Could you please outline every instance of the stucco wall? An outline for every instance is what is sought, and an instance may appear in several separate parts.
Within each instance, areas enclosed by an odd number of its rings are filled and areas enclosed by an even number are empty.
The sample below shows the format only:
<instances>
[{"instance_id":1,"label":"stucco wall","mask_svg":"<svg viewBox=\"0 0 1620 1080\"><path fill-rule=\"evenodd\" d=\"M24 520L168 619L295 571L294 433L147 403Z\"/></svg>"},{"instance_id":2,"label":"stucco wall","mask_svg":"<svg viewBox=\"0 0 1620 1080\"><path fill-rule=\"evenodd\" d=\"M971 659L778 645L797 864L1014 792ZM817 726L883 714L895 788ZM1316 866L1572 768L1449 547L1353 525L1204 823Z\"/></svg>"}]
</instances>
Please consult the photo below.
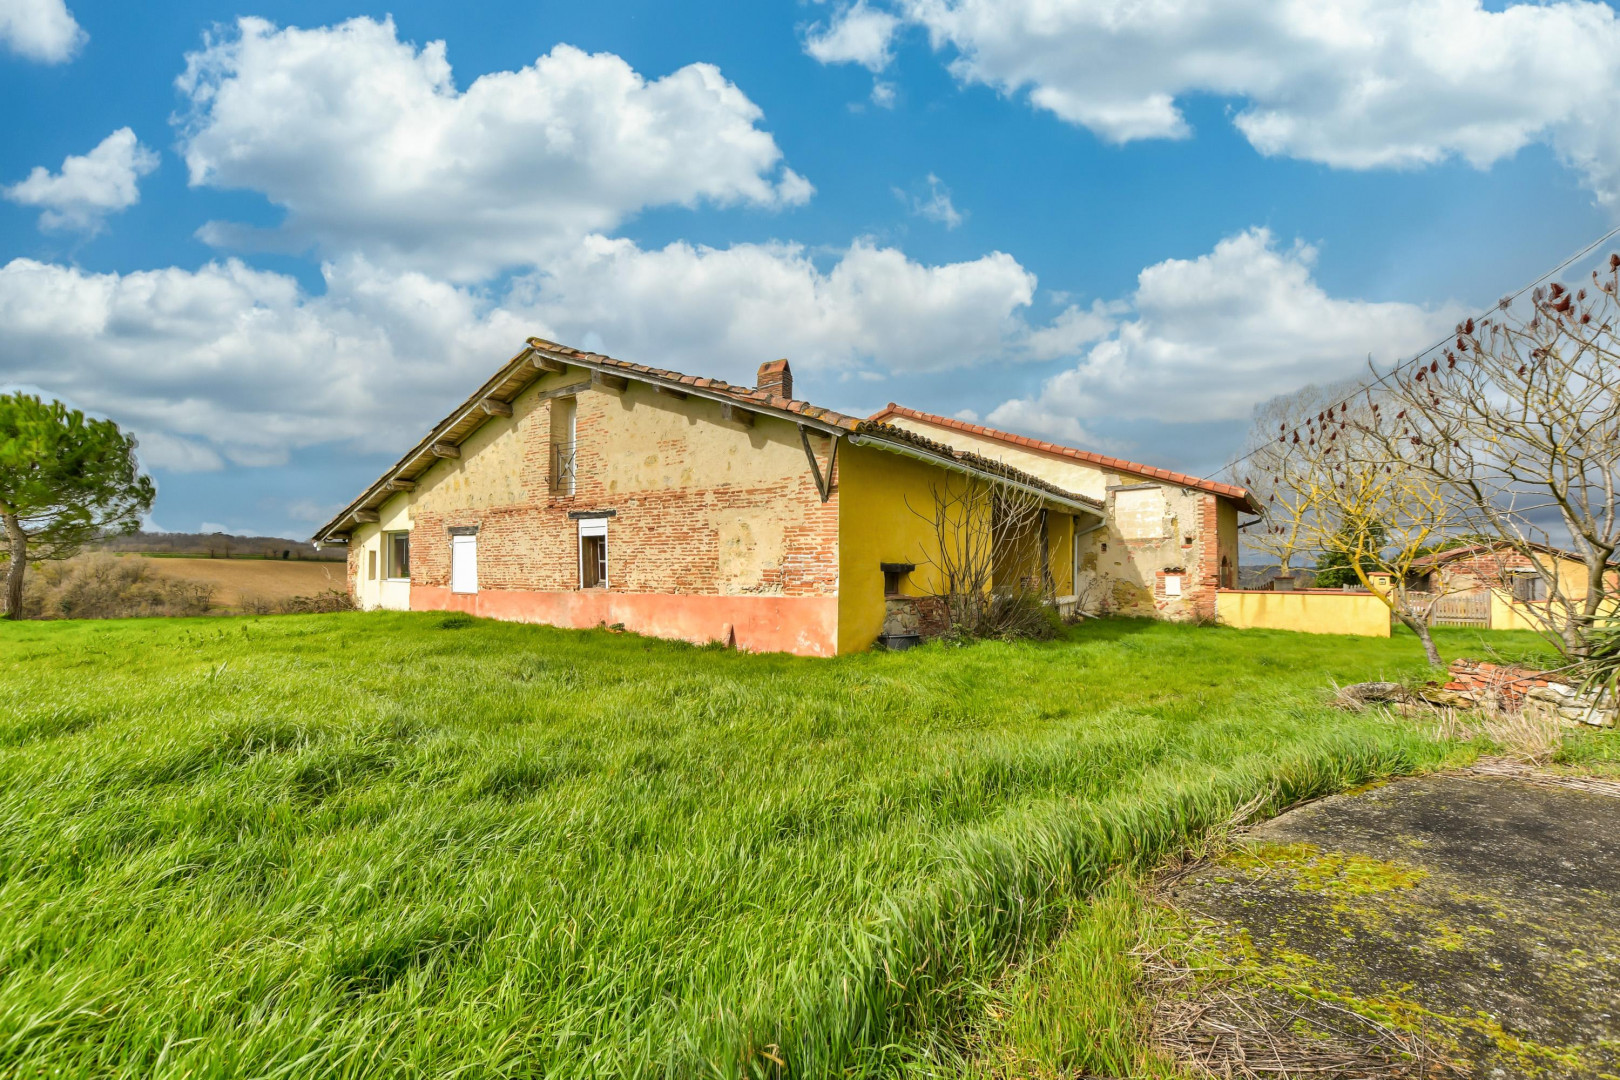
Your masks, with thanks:
<instances>
[{"instance_id":1,"label":"stucco wall","mask_svg":"<svg viewBox=\"0 0 1620 1080\"><path fill-rule=\"evenodd\" d=\"M903 595L934 596L948 591L939 556L940 539L934 511L936 489L948 496L966 491L967 478L909 458L867 447L845 445L839 457L840 533L839 652L857 651L870 645L881 632L886 614L882 563L913 563L917 568L902 582ZM1072 588L1070 548L1075 516L1052 507L1047 513L1047 536L1052 585L1057 595L1066 595ZM1040 575L1039 534L1031 534L1021 549L995 568L995 585L1015 586L1021 578ZM988 550L989 504L979 500L971 513L954 512L950 520L966 527L982 530L980 543Z\"/></svg>"},{"instance_id":2,"label":"stucco wall","mask_svg":"<svg viewBox=\"0 0 1620 1080\"><path fill-rule=\"evenodd\" d=\"M1237 628L1267 628L1312 633L1328 633L1380 637L1390 637L1390 614L1387 605L1371 594L1324 590L1302 590L1288 592L1218 590L1217 595L1217 617L1222 624Z\"/></svg>"},{"instance_id":3,"label":"stucco wall","mask_svg":"<svg viewBox=\"0 0 1620 1080\"><path fill-rule=\"evenodd\" d=\"M840 451L837 473L840 505L839 550L838 652L845 653L867 648L880 634L885 616L883 563L913 563L917 567L901 589L905 594L921 596L943 593L947 588L937 565L938 538L933 521L933 485L946 482L946 472L908 458L872 448L845 444Z\"/></svg>"},{"instance_id":4,"label":"stucco wall","mask_svg":"<svg viewBox=\"0 0 1620 1080\"><path fill-rule=\"evenodd\" d=\"M350 569L353 595L358 605L367 610L382 608L405 611L409 606L409 581L391 580L387 578L388 571L386 553L383 549L383 533L394 531L408 531L412 528L410 498L402 493L390 498L379 510L379 522L358 526L350 538ZM371 573L374 565L377 573Z\"/></svg>"},{"instance_id":5,"label":"stucco wall","mask_svg":"<svg viewBox=\"0 0 1620 1080\"><path fill-rule=\"evenodd\" d=\"M1081 581L1068 587L1092 607L1111 613L1181 619L1213 617L1222 554L1227 555L1235 576L1238 559L1237 507L1229 500L1174 484L1121 472L909 417L897 416L890 422L951 446L1006 463L1071 491L1107 501L1107 526L1081 538ZM1171 595L1166 589L1166 578L1181 578L1181 595ZM1053 548L1053 567L1070 564Z\"/></svg>"}]
</instances>

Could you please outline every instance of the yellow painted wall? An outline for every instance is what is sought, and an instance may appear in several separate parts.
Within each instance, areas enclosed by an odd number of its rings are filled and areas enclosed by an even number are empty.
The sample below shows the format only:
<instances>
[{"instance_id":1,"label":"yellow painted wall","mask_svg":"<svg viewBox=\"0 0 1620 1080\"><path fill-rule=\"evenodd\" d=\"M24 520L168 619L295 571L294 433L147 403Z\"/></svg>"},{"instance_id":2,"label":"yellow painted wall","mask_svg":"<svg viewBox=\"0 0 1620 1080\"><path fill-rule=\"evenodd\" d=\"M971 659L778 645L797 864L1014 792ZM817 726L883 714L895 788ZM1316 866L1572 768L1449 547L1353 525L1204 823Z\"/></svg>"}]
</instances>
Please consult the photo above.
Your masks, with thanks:
<instances>
[{"instance_id":1,"label":"yellow painted wall","mask_svg":"<svg viewBox=\"0 0 1620 1080\"><path fill-rule=\"evenodd\" d=\"M1235 503L1221 498L1217 503L1217 567L1221 567L1223 559L1229 570L1228 580L1219 580L1219 586L1225 588L1237 588L1240 559L1239 516Z\"/></svg>"},{"instance_id":2,"label":"yellow painted wall","mask_svg":"<svg viewBox=\"0 0 1620 1080\"><path fill-rule=\"evenodd\" d=\"M1491 593L1490 629L1541 631L1546 627L1526 610L1531 605L1513 600L1510 591L1493 589ZM1581 561L1561 558L1558 562L1559 587L1563 595L1578 602L1584 600L1588 594L1587 568ZM1550 557L1541 554L1536 560L1545 566ZM1554 617L1562 620L1562 603Z\"/></svg>"},{"instance_id":3,"label":"yellow painted wall","mask_svg":"<svg viewBox=\"0 0 1620 1080\"><path fill-rule=\"evenodd\" d=\"M934 518L934 485L948 484L958 493L970 482L963 475L880 449L845 444L840 451L838 470L840 557L839 584L839 653L868 648L882 631L885 615L882 563L914 563L916 568L905 581L902 591L910 596L940 595L950 587L938 564L939 543ZM1071 549L1075 516L1065 510L1050 508L1047 520L1050 565L1055 593L1062 596L1073 590ZM1039 535L1033 535L1018 559L996 568L996 584L1014 585L1019 577L1040 575ZM973 527L989 530L989 513L984 509Z\"/></svg>"},{"instance_id":4,"label":"yellow painted wall","mask_svg":"<svg viewBox=\"0 0 1620 1080\"><path fill-rule=\"evenodd\" d=\"M1110 613L1182 619L1196 617L1198 566L1209 548L1213 565L1218 566L1220 554L1227 554L1235 567L1239 558L1236 507L1227 500L1218 500L1216 537L1201 536L1201 506L1206 494L1165 481L1104 469L1096 465L909 417L895 416L888 422L942 443L1011 465L1071 492L1106 501L1109 525L1084 537L1082 545L1082 579L1101 577L1104 595L1091 597L1092 603L1102 599ZM1117 513L1120 496L1107 491L1110 485L1157 484L1158 493L1123 493L1125 503L1139 504L1139 512ZM1157 591L1158 573L1175 569L1183 574L1183 594L1172 598ZM1066 554L1060 561L1054 548L1053 568L1069 562Z\"/></svg>"},{"instance_id":5,"label":"yellow painted wall","mask_svg":"<svg viewBox=\"0 0 1620 1080\"><path fill-rule=\"evenodd\" d=\"M359 553L358 579L355 583L355 599L363 609L371 610L379 607L407 611L409 604L409 584L386 580L388 570L382 534L393 531L408 531L412 528L410 495L400 493L391 497L379 510L379 522L358 526L351 535L351 543ZM373 557L376 561L377 577L372 579L370 572Z\"/></svg>"},{"instance_id":6,"label":"yellow painted wall","mask_svg":"<svg viewBox=\"0 0 1620 1080\"><path fill-rule=\"evenodd\" d=\"M1238 628L1269 628L1311 633L1329 633L1382 637L1390 636L1390 615L1388 607L1375 596L1365 593L1315 591L1279 592L1222 590L1217 593L1217 618L1222 624Z\"/></svg>"},{"instance_id":7,"label":"yellow painted wall","mask_svg":"<svg viewBox=\"0 0 1620 1080\"><path fill-rule=\"evenodd\" d=\"M1541 630L1545 627L1526 610L1531 605L1513 600L1511 591L1494 588L1470 574L1460 572L1446 581L1448 590L1459 595L1477 594L1482 589L1490 592L1490 628L1494 630ZM1578 560L1559 559L1557 563L1560 590L1564 596L1579 601L1588 594L1586 565ZM1546 555L1536 555L1537 562L1544 566L1554 557Z\"/></svg>"},{"instance_id":8,"label":"yellow painted wall","mask_svg":"<svg viewBox=\"0 0 1620 1080\"><path fill-rule=\"evenodd\" d=\"M840 450L837 475L839 499L839 599L838 652L843 653L866 649L880 634L885 616L882 562L917 564L902 590L909 595L938 595L947 589L937 565L938 541L933 520L934 495L930 484L954 483L960 490L964 477L894 453L846 443Z\"/></svg>"}]
</instances>

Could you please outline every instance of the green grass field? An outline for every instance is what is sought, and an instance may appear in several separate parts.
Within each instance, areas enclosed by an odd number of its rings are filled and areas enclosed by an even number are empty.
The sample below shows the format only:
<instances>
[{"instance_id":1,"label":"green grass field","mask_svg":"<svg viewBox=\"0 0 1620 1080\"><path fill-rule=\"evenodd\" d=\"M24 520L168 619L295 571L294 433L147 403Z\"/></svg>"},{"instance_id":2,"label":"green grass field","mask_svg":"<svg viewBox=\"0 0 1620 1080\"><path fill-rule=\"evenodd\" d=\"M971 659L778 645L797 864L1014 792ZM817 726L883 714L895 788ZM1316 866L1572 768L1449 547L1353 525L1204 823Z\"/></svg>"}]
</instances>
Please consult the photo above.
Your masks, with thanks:
<instances>
[{"instance_id":1,"label":"green grass field","mask_svg":"<svg viewBox=\"0 0 1620 1080\"><path fill-rule=\"evenodd\" d=\"M597 632L569 632L422 613L0 625L0 1076L660 1076L956 1074L999 978L1050 943L1075 905L1119 871L1149 865L1259 796L1269 809L1381 775L1432 766L1449 751L1407 726L1325 707L1327 682L1414 675L1423 667L1416 641L1312 637L1122 621L1087 623L1057 642L868 654L831 661L749 656ZM1444 653L1481 655L1479 632L1436 632ZM1496 648L1533 649L1532 638L1494 634Z\"/></svg>"}]
</instances>

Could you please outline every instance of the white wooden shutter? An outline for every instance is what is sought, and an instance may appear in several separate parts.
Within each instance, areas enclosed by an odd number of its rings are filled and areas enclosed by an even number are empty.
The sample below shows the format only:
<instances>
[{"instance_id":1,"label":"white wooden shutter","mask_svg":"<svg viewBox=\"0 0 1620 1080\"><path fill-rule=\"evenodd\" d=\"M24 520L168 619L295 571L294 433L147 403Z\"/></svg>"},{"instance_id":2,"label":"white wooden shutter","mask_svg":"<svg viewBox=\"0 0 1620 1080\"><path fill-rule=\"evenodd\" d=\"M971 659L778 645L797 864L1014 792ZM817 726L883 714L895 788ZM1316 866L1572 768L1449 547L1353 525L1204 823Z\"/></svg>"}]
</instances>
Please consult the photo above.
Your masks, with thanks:
<instances>
[{"instance_id":1,"label":"white wooden shutter","mask_svg":"<svg viewBox=\"0 0 1620 1080\"><path fill-rule=\"evenodd\" d=\"M451 540L451 588L453 593L476 593L478 589L477 562L477 535L452 535Z\"/></svg>"}]
</instances>

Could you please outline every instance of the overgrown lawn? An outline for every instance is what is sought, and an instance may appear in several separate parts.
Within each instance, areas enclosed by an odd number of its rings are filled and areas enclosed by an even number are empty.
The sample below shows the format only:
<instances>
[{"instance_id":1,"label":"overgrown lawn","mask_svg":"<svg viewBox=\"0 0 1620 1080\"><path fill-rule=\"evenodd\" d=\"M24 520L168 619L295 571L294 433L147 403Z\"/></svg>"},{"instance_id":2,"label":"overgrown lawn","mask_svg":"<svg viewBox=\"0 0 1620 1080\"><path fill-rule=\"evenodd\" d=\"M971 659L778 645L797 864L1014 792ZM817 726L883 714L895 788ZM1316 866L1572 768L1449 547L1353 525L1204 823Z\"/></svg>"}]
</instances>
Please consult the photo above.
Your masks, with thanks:
<instances>
[{"instance_id":1,"label":"overgrown lawn","mask_svg":"<svg viewBox=\"0 0 1620 1080\"><path fill-rule=\"evenodd\" d=\"M427 613L3 625L0 632L0 1074L67 1076L713 1076L950 1071L972 1048L974 1026L1011 963L1035 954L1081 900L1119 870L1146 866L1257 797L1273 808L1374 777L1434 765L1448 752L1410 727L1325 706L1327 683L1417 675L1423 657L1410 635L1384 641L1117 621L1085 624L1055 643L923 649L822 661L750 656L598 632L570 632ZM1477 632L1437 633L1447 657L1477 649Z\"/></svg>"}]
</instances>

